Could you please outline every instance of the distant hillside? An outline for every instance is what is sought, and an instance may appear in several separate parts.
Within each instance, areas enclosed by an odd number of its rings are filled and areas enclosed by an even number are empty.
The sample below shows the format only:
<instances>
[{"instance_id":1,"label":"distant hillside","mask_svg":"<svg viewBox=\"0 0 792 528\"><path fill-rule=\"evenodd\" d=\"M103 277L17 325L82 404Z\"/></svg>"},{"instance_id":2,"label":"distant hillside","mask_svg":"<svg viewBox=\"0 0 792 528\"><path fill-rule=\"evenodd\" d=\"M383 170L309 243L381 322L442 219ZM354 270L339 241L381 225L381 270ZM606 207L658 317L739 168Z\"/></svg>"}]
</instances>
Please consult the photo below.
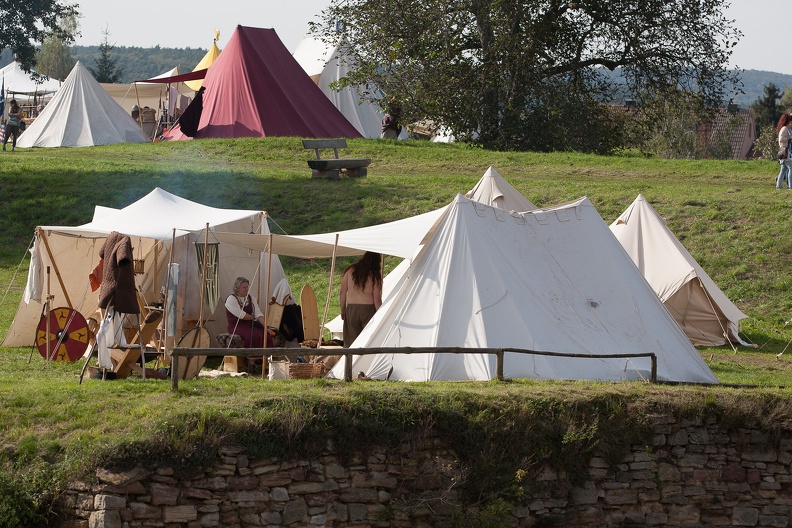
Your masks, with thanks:
<instances>
[{"instance_id":1,"label":"distant hillside","mask_svg":"<svg viewBox=\"0 0 792 528\"><path fill-rule=\"evenodd\" d=\"M745 93L735 97L735 102L742 107L746 108L764 95L764 87L770 83L772 83L779 87L782 93L785 89L792 88L792 75L778 73L758 70L745 70L742 75L743 89Z\"/></svg>"}]
</instances>

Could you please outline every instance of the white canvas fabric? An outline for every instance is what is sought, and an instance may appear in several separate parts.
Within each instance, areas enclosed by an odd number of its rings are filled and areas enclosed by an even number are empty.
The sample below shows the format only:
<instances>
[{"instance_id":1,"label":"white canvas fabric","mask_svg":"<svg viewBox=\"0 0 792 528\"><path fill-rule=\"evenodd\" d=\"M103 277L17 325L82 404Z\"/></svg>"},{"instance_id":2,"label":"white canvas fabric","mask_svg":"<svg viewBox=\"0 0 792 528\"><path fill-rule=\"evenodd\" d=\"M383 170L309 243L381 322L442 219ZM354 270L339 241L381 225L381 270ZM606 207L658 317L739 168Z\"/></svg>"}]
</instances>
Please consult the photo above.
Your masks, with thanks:
<instances>
[{"instance_id":1,"label":"white canvas fabric","mask_svg":"<svg viewBox=\"0 0 792 528\"><path fill-rule=\"evenodd\" d=\"M336 232L308 235L272 235L272 252L279 255L303 258L329 258L333 256L350 256L361 255L368 251L372 251L387 255L409 258L413 256L424 238L432 232L433 227L446 208L439 209L404 219L378 225ZM213 235L220 241L259 251L267 251L270 237L260 237L238 233L229 233L217 232Z\"/></svg>"},{"instance_id":2,"label":"white canvas fabric","mask_svg":"<svg viewBox=\"0 0 792 528\"><path fill-rule=\"evenodd\" d=\"M46 78L41 82L32 79L31 74L23 71L20 64L16 61L14 61L0 69L0 76L7 92L19 93L28 95L41 94L51 94L57 92L62 84L59 80ZM9 101L13 95L8 97Z\"/></svg>"},{"instance_id":3,"label":"white canvas fabric","mask_svg":"<svg viewBox=\"0 0 792 528\"><path fill-rule=\"evenodd\" d=\"M509 213L458 196L446 211L433 234L413 262L399 290L378 311L351 348L390 347L416 347L513 348L593 355L654 352L658 357L658 378L665 380L711 383L718 381L616 241L588 198L543 212ZM380 354L368 359L369 368L351 367L374 378L413 381L444 380L489 380L495 376L495 356L443 354ZM649 359L559 358L506 353L505 376L515 378L622 380L648 377ZM332 369L330 376L342 377L344 360Z\"/></svg>"},{"instance_id":4,"label":"white canvas fabric","mask_svg":"<svg viewBox=\"0 0 792 528\"><path fill-rule=\"evenodd\" d=\"M643 195L639 195L636 199L609 227L613 233L692 343L696 346L716 346L726 344L731 341L747 344L738 337L740 320L747 318L725 295L675 236Z\"/></svg>"},{"instance_id":5,"label":"white canvas fabric","mask_svg":"<svg viewBox=\"0 0 792 528\"><path fill-rule=\"evenodd\" d=\"M333 54L335 46L328 44L317 38L306 36L300 41L292 54L294 58L307 74L316 82Z\"/></svg>"},{"instance_id":6,"label":"white canvas fabric","mask_svg":"<svg viewBox=\"0 0 792 528\"><path fill-rule=\"evenodd\" d=\"M354 58L349 52L343 38L336 47L329 46L320 40L312 37L306 37L299 44L293 55L309 76L313 78L321 90L363 137L370 138L381 138L381 124L385 113L378 104L362 98L356 87L345 87L338 92L330 86L346 77L354 65ZM382 97L382 93L374 86L368 86L362 91ZM403 127L398 139L408 139L407 129Z\"/></svg>"},{"instance_id":7,"label":"white canvas fabric","mask_svg":"<svg viewBox=\"0 0 792 528\"><path fill-rule=\"evenodd\" d=\"M210 228L209 241L213 243L212 230L263 233L255 236L265 238L269 231L264 215L260 211L222 209L201 205L156 188L152 192L122 209L98 207L92 222L81 226L39 226L38 231L46 237L47 243L41 251L42 268L51 267L50 284L55 306L71 306L88 319L96 313L99 292L91 292L88 277L99 261L99 252L110 232L115 231L131 236L135 257L144 261L145 273L136 276L137 285L148 301L156 301L162 292L173 247L173 263L180 264L181 274L178 295L178 320L184 329L190 321L194 326L200 312L201 275L193 245L204 242L206 223ZM219 293L222 298L231 293L234 281L240 275L251 280L251 293L259 299L267 298L266 292L268 260L255 251L221 243L219 249ZM33 341L42 306L34 301L27 305L21 301L14 319L3 341L4 346L29 346ZM213 315L205 306L203 312L210 335L226 332L226 316L221 302ZM273 288L285 275L277 257L273 256L269 283Z\"/></svg>"},{"instance_id":8,"label":"white canvas fabric","mask_svg":"<svg viewBox=\"0 0 792 528\"><path fill-rule=\"evenodd\" d=\"M60 89L35 120L21 135L17 143L17 147L25 148L38 147L82 147L120 143L140 143L149 141L148 137L142 132L139 125L105 92L82 64L78 61Z\"/></svg>"},{"instance_id":9,"label":"white canvas fabric","mask_svg":"<svg viewBox=\"0 0 792 528\"><path fill-rule=\"evenodd\" d=\"M501 176L494 167L489 167L473 188L465 196L471 199L495 207L506 210L521 211L528 211L537 209L537 207L520 193ZM391 293L400 285L404 275L409 268L410 262L406 259L383 278L383 302L387 301ZM335 338L342 339L343 333L343 320L338 316L326 324L325 328L329 330ZM413 257L419 248L417 245L413 250Z\"/></svg>"},{"instance_id":10,"label":"white canvas fabric","mask_svg":"<svg viewBox=\"0 0 792 528\"><path fill-rule=\"evenodd\" d=\"M485 173L473 189L466 193L466 197L479 202L508 211L524 212L535 210L538 208L520 193L499 174L493 167L489 167Z\"/></svg>"}]
</instances>

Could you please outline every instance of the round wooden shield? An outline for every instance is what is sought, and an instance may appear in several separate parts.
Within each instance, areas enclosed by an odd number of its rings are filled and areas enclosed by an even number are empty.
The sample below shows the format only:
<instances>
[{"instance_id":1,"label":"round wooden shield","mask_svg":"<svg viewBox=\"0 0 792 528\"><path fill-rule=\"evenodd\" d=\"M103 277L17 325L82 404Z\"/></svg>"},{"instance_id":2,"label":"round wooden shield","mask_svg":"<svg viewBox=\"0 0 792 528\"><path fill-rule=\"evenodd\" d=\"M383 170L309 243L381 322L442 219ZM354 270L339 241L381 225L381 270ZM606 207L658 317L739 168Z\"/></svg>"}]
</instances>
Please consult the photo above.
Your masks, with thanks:
<instances>
[{"instance_id":1,"label":"round wooden shield","mask_svg":"<svg viewBox=\"0 0 792 528\"><path fill-rule=\"evenodd\" d=\"M77 311L67 307L59 307L50 310L49 317L43 314L37 327L36 346L43 358L53 361L74 361L83 356L88 347L91 333L84 317ZM47 356L49 350L49 359Z\"/></svg>"},{"instance_id":2,"label":"round wooden shield","mask_svg":"<svg viewBox=\"0 0 792 528\"><path fill-rule=\"evenodd\" d=\"M198 326L186 332L180 339L177 344L177 348L211 348L211 337L208 331L202 327ZM206 360L206 356L196 356L194 357L179 357L178 380L189 380L197 377Z\"/></svg>"}]
</instances>

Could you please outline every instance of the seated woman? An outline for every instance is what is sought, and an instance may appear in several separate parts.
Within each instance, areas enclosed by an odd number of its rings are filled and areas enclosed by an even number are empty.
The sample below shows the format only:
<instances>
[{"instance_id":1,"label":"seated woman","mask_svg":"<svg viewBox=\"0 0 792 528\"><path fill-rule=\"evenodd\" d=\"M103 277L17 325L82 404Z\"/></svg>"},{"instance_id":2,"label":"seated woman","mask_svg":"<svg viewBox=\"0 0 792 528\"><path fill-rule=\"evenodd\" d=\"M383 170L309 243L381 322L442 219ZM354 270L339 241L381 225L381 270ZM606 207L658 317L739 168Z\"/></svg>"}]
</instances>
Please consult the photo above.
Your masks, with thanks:
<instances>
[{"instance_id":1,"label":"seated woman","mask_svg":"<svg viewBox=\"0 0 792 528\"><path fill-rule=\"evenodd\" d=\"M259 307L255 298L249 294L250 281L243 277L238 277L234 283L233 294L228 296L225 303L229 333L239 335L243 340L246 348L264 348L264 339L266 324L265 318ZM267 331L267 348L273 347L271 333Z\"/></svg>"}]
</instances>

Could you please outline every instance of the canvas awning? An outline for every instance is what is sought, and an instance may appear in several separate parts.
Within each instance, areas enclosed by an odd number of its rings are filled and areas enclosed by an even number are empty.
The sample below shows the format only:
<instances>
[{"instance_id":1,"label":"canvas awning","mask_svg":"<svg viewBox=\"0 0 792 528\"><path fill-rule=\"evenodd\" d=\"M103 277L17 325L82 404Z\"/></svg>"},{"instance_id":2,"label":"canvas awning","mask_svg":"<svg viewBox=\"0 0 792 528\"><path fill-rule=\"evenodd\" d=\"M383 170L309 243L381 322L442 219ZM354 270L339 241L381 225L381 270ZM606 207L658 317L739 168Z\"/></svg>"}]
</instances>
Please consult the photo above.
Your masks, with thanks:
<instances>
[{"instance_id":1,"label":"canvas awning","mask_svg":"<svg viewBox=\"0 0 792 528\"><path fill-rule=\"evenodd\" d=\"M434 227L445 211L446 207L404 219L378 225L344 231L309 235L272 235L272 254L302 258L330 258L334 255L339 256L349 256L360 255L368 251L405 258L412 258L425 237L431 235ZM259 251L268 251L270 236L214 232L213 235L218 241Z\"/></svg>"},{"instance_id":2,"label":"canvas awning","mask_svg":"<svg viewBox=\"0 0 792 528\"><path fill-rule=\"evenodd\" d=\"M133 81L136 83L146 83L167 84L171 84L193 80L204 79L208 68L186 73L167 77L157 77L149 79Z\"/></svg>"}]
</instances>

